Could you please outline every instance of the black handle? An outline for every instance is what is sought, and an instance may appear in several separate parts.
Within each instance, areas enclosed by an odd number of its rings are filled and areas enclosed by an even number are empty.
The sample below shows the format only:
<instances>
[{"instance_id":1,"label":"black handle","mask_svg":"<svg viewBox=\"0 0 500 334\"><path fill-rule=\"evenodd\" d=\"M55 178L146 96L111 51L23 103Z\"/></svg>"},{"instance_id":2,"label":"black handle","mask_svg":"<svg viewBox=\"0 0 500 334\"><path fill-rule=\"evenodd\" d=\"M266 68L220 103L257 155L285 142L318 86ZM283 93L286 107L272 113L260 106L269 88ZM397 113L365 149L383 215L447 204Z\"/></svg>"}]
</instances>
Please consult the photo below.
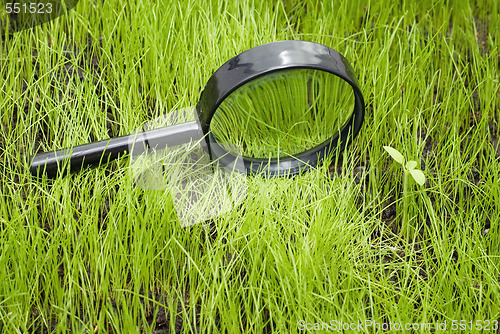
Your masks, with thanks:
<instances>
[{"instance_id":1,"label":"black handle","mask_svg":"<svg viewBox=\"0 0 500 334\"><path fill-rule=\"evenodd\" d=\"M31 174L35 176L45 174L49 177L54 177L65 171L66 162L70 164L69 171L76 171L88 166L98 166L102 163L106 163L129 151L132 147L143 146L146 150L158 149L162 149L168 146L175 146L189 142L192 140L200 140L203 136L201 127L197 121L194 121L185 123L124 136L51 152L41 153L34 156L31 162L30 170Z\"/></svg>"}]
</instances>

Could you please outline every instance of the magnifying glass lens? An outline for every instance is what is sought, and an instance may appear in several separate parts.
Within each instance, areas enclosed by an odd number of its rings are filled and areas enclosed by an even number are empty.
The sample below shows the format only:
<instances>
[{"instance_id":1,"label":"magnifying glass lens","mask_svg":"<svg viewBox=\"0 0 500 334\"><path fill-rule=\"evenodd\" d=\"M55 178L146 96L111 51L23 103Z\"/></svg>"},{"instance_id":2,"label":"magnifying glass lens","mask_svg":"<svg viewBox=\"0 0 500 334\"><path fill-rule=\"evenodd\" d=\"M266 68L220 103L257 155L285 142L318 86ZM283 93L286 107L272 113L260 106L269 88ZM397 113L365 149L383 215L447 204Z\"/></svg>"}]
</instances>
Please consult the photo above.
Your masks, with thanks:
<instances>
[{"instance_id":1,"label":"magnifying glass lens","mask_svg":"<svg viewBox=\"0 0 500 334\"><path fill-rule=\"evenodd\" d=\"M226 151L253 158L276 158L290 157L315 147L337 135L350 118L354 110L355 100L352 87L343 79L333 74L323 71L311 69L291 69L278 71L262 76L243 85L226 97L215 112L209 129L216 140ZM236 146L239 152L234 152Z\"/></svg>"}]
</instances>

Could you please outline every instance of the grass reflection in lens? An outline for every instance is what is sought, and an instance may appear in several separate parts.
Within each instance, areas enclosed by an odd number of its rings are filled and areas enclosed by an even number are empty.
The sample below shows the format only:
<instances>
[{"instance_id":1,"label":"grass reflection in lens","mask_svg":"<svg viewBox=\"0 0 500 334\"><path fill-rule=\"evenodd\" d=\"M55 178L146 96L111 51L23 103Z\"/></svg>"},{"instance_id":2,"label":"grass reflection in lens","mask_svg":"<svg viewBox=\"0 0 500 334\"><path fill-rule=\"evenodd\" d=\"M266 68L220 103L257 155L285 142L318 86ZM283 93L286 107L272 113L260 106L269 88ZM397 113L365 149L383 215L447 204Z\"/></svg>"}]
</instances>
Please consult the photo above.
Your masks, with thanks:
<instances>
[{"instance_id":1,"label":"grass reflection in lens","mask_svg":"<svg viewBox=\"0 0 500 334\"><path fill-rule=\"evenodd\" d=\"M335 136L346 123L354 110L354 94L351 86L341 78L327 72L310 69L294 69L274 72L247 83L230 94L221 104L214 115L210 130L217 141L228 151L234 151L234 147L238 147L239 151L235 153L254 158L273 158L293 156L314 147Z\"/></svg>"}]
</instances>

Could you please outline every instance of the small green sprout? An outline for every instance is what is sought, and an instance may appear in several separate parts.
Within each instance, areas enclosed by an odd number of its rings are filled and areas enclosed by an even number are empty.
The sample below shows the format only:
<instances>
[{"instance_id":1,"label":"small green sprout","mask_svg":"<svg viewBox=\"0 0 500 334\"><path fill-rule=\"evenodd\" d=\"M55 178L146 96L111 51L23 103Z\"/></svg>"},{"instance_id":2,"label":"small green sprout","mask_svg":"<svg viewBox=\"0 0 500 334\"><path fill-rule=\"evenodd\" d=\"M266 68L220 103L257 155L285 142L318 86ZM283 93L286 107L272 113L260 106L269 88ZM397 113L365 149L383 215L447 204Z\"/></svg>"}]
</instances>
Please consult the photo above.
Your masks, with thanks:
<instances>
[{"instance_id":1,"label":"small green sprout","mask_svg":"<svg viewBox=\"0 0 500 334\"><path fill-rule=\"evenodd\" d=\"M392 158L402 166L404 171L403 184L403 200L402 207L399 208L403 212L401 233L406 234L407 240L412 234L410 230L408 215L409 206L408 197L408 173L412 176L416 183L417 183L421 186L423 186L425 182L425 176L422 171L416 168L418 164L416 161L411 160L406 162L402 154L397 150L391 147L387 146L382 146L389 154Z\"/></svg>"},{"instance_id":2,"label":"small green sprout","mask_svg":"<svg viewBox=\"0 0 500 334\"><path fill-rule=\"evenodd\" d=\"M416 183L417 183L421 186L423 186L425 182L425 176L421 170L417 169L417 162L412 160L408 161L405 163L403 155L397 150L391 147L387 146L383 146L383 147L395 161L402 165L405 174L411 174Z\"/></svg>"}]
</instances>

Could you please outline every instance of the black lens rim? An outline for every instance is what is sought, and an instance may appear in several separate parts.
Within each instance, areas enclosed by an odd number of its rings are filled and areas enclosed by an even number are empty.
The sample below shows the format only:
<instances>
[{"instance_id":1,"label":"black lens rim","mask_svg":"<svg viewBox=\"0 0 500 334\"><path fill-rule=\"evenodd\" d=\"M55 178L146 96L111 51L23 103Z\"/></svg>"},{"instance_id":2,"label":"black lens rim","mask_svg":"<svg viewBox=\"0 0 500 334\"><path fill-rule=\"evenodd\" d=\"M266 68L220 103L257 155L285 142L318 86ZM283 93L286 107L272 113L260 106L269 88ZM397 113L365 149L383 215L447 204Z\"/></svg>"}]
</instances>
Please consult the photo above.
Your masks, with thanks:
<instances>
[{"instance_id":1,"label":"black lens rim","mask_svg":"<svg viewBox=\"0 0 500 334\"><path fill-rule=\"evenodd\" d=\"M284 157L265 159L243 157L243 163L234 166L242 173L263 175L269 177L291 175L295 175L315 166L330 153L340 152L346 148L358 134L363 123L365 110L364 100L355 74L349 62L337 51L326 46L314 42L290 40L268 43L252 48L230 59L217 70L209 79L196 106L197 114L203 133L206 135L208 147L212 160L216 160L224 164L231 165L238 157L224 149L215 139L210 132L210 123L216 111L223 100L240 87L248 82L277 71L296 69L311 69L323 71L337 76L349 83L353 90L355 98L354 110L349 119L340 131L340 135L336 135L322 143L310 149L290 157Z\"/></svg>"}]
</instances>

